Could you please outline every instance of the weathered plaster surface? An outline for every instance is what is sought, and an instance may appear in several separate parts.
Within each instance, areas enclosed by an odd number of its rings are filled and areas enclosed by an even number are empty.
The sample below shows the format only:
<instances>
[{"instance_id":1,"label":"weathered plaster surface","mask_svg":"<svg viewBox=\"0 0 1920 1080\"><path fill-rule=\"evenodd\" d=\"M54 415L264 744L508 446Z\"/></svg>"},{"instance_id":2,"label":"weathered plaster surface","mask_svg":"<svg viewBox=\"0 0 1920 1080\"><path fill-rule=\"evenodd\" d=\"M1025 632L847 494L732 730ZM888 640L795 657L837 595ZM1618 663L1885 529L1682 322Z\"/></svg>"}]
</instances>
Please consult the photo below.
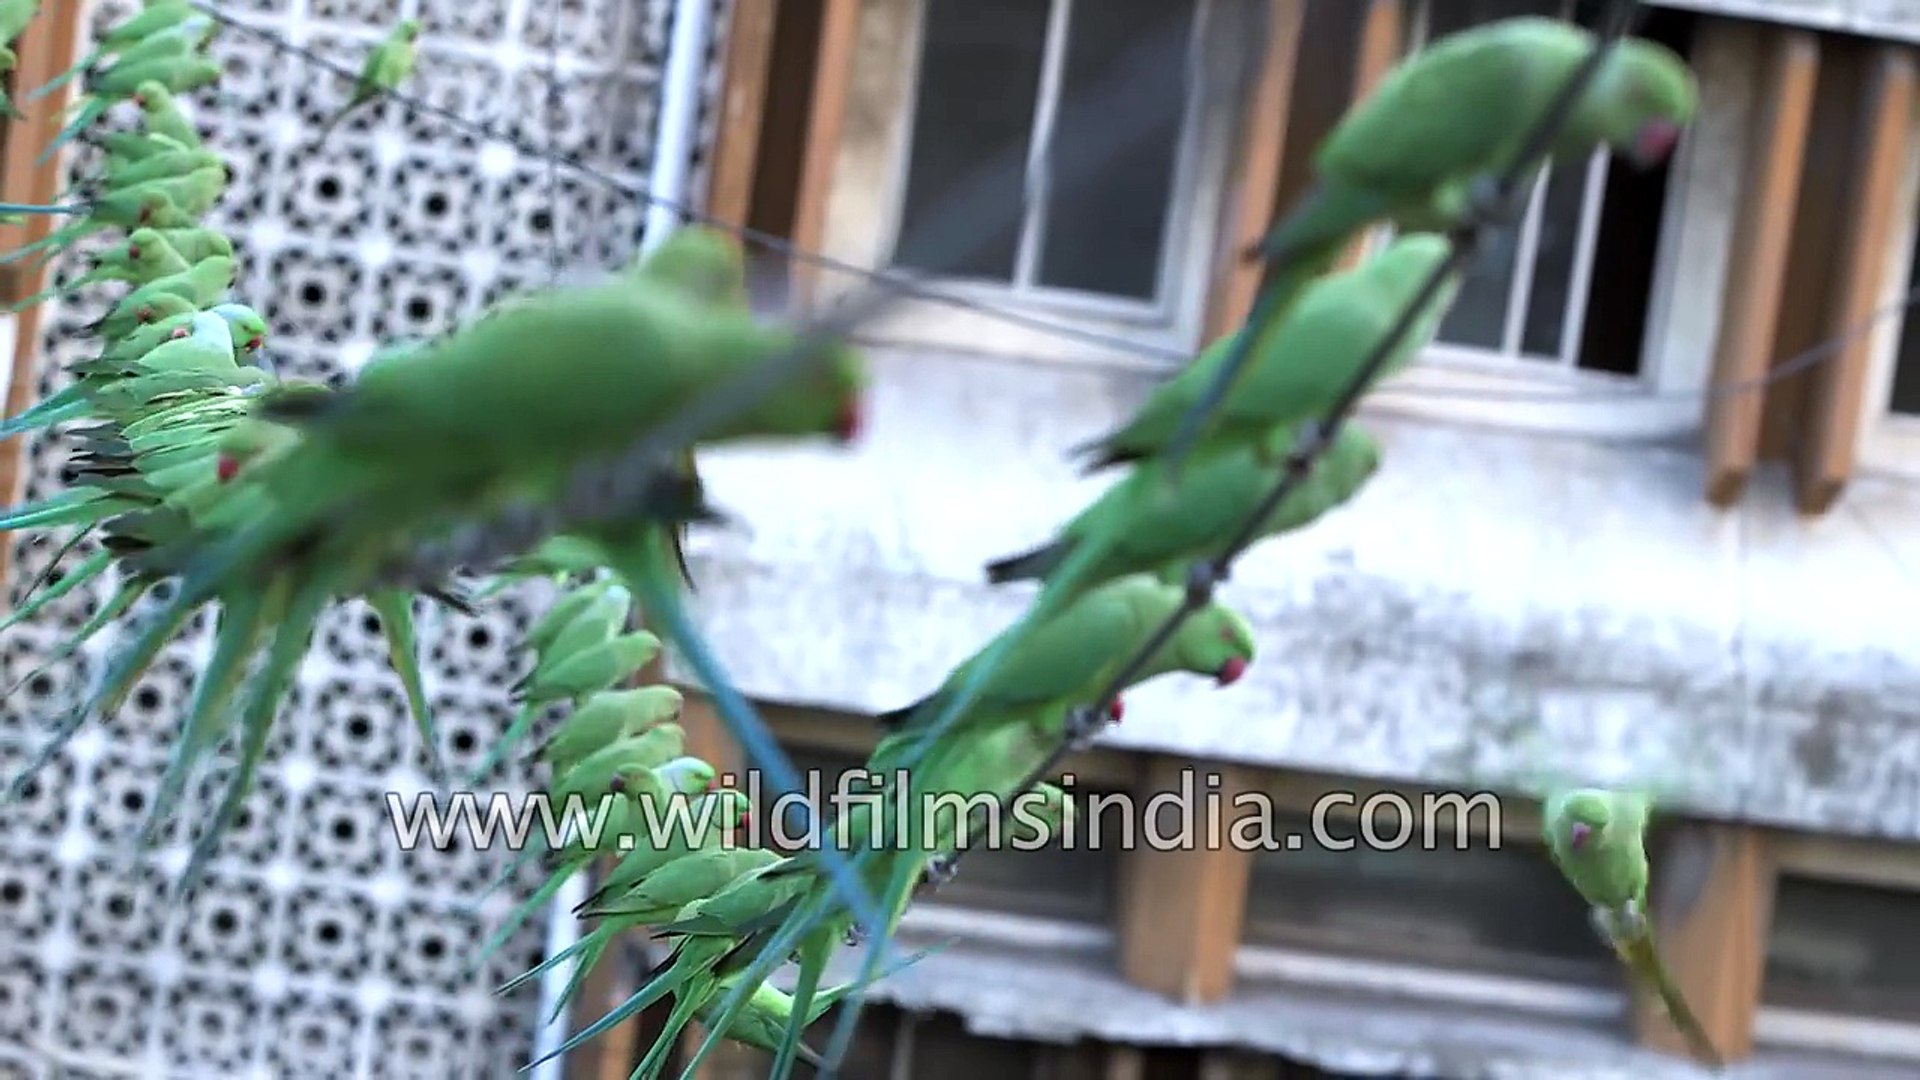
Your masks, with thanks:
<instances>
[{"instance_id":1,"label":"weathered plaster surface","mask_svg":"<svg viewBox=\"0 0 1920 1080\"><path fill-rule=\"evenodd\" d=\"M1062 1043L1088 1039L1145 1045L1240 1047L1313 1062L1324 1068L1360 1075L1446 1077L1450 1080L1700 1080L1887 1080L1914 1075L1912 1065L1764 1051L1717 1074L1677 1058L1641 1049L1621 1036L1627 1020L1583 1024L1499 1011L1343 995L1320 988L1305 990L1243 985L1227 1002L1201 1007L1185 1007L1112 977L1112 957L1096 953L1044 955L967 941L934 954L874 985L871 997L914 1011L948 1011L962 1015L969 1030L984 1036ZM865 956L855 949L836 954L829 979L855 978ZM903 933L899 941L902 952L938 942Z\"/></svg>"},{"instance_id":2,"label":"weathered plaster surface","mask_svg":"<svg viewBox=\"0 0 1920 1080\"><path fill-rule=\"evenodd\" d=\"M1920 643L1910 612L1920 593L1920 490L1863 479L1825 520L1799 521L1774 478L1764 477L1741 510L1721 513L1703 503L1701 467L1693 448L1547 437L1367 414L1363 421L1386 445L1384 469L1358 498L1304 532L1264 543L1244 559L1224 596L1256 623L1262 653L1246 679L1226 691L1175 675L1131 692L1126 722L1104 737L1117 746L1381 778L1481 785L1543 774L1657 784L1675 809L1841 833L1920 838ZM745 530L695 538L696 603L725 663L752 696L860 712L911 701L1022 611L1031 591L982 584L982 563L1038 543L1110 481L1075 477L1063 449L1115 423L1149 388L1146 375L949 354L876 351L871 429L856 449L729 449L702 458L715 500L745 519Z\"/></svg>"},{"instance_id":3,"label":"weathered plaster surface","mask_svg":"<svg viewBox=\"0 0 1920 1080\"><path fill-rule=\"evenodd\" d=\"M1688 9L1899 40L1920 41L1920 4L1912 0L1655 0L1658 6Z\"/></svg>"}]
</instances>

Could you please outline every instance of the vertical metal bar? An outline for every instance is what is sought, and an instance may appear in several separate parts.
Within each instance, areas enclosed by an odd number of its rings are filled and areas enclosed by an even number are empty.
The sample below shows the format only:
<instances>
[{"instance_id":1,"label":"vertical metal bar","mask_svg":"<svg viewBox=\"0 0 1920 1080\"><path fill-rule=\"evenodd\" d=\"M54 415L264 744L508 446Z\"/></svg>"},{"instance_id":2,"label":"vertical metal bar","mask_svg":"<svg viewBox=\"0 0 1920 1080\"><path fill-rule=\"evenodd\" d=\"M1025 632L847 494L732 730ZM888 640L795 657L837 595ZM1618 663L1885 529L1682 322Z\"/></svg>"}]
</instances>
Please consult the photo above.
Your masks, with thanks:
<instances>
[{"instance_id":1,"label":"vertical metal bar","mask_svg":"<svg viewBox=\"0 0 1920 1080\"><path fill-rule=\"evenodd\" d=\"M1604 151L1596 151L1587 164L1586 188L1584 193L1559 351L1568 367L1578 368L1579 352L1588 307L1598 231L1604 206L1605 188L1610 166L1609 155ZM1640 374L1641 358L1636 358L1636 373Z\"/></svg>"},{"instance_id":2,"label":"vertical metal bar","mask_svg":"<svg viewBox=\"0 0 1920 1080\"><path fill-rule=\"evenodd\" d=\"M1500 351L1505 356L1518 359L1527 309L1531 297L1532 279L1537 263L1539 237L1544 211L1544 199L1547 186L1555 171L1550 168L1543 171L1534 184L1516 242L1508 302Z\"/></svg>"},{"instance_id":3,"label":"vertical metal bar","mask_svg":"<svg viewBox=\"0 0 1920 1080\"><path fill-rule=\"evenodd\" d=\"M1072 0L1054 0L1049 15L1040 81L1037 89L1034 126L1030 141L1021 231L1012 284L1016 293L1032 288L1045 221L1045 207L1051 187L1050 162L1072 12Z\"/></svg>"}]
</instances>

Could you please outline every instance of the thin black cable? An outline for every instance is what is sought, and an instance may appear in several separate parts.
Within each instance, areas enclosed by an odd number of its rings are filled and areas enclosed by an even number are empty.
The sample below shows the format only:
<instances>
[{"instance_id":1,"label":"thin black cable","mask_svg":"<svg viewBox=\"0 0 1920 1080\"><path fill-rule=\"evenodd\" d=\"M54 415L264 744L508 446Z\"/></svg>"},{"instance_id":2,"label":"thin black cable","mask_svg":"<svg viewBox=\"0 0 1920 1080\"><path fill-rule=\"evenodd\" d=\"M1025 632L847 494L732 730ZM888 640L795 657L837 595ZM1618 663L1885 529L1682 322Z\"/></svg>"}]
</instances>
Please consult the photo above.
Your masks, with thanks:
<instances>
[{"instance_id":1,"label":"thin black cable","mask_svg":"<svg viewBox=\"0 0 1920 1080\"><path fill-rule=\"evenodd\" d=\"M1181 605L1122 666L1090 704L1076 706L1069 714L1066 739L1012 790L1014 799L1051 774L1065 757L1105 725L1108 708L1178 632L1187 619L1211 601L1216 585L1227 580L1233 562L1259 535L1262 525L1310 472L1316 459L1330 444L1374 378L1448 280L1470 260L1492 223L1475 219L1449 234L1450 252L1372 350L1367 360L1320 422L1307 425L1297 446L1289 455L1278 482L1215 559L1193 562ZM1522 189L1578 99L1624 33L1638 0L1612 0L1612 8L1590 54L1565 82L1554 101L1523 141L1523 151L1495 181L1482 204L1510 219ZM969 828L954 852L936 861L935 880L950 878L975 837ZM1223 395L1209 394L1190 409L1187 418L1205 421L1204 410L1217 407ZM1214 386L1225 387L1232 375L1226 370Z\"/></svg>"}]
</instances>

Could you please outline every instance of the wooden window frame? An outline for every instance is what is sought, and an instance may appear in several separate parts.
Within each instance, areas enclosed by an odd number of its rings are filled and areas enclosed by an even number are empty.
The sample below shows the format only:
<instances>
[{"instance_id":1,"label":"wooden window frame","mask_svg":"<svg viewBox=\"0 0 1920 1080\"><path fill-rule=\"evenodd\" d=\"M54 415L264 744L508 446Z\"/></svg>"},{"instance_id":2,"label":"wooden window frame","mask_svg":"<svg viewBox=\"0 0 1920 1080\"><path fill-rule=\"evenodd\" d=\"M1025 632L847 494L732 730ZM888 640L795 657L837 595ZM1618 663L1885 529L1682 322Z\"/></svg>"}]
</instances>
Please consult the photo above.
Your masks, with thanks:
<instances>
[{"instance_id":1,"label":"wooden window frame","mask_svg":"<svg viewBox=\"0 0 1920 1080\"><path fill-rule=\"evenodd\" d=\"M1830 474L1809 476L1806 480L1844 481L1852 471L1920 480L1920 417L1891 414L1890 402L1904 323L1914 317L1910 309L1904 316L1881 318L1865 339L1829 363L1842 364L1856 351L1864 354L1854 365L1865 369L1858 383L1837 387L1827 408L1836 416L1833 435L1819 448L1832 455ZM1898 147L1887 146L1888 153L1899 154L1899 175L1888 212L1881 220L1883 237L1878 251L1860 251L1860 259L1871 260L1878 254L1878 288L1860 310L1836 312L1836 317L1850 323L1898 303L1908 290L1916 235L1920 235L1920 111L1913 99L1913 52L1905 47L1887 45L1882 63L1895 69L1886 77L1896 84L1907 81L1905 97L1887 102L1888 124L1899 123ZM1841 416L1855 421L1850 425L1837 422Z\"/></svg>"},{"instance_id":2,"label":"wooden window frame","mask_svg":"<svg viewBox=\"0 0 1920 1080\"><path fill-rule=\"evenodd\" d=\"M1767 835L1776 873L1834 883L1894 889L1920 895L1920 850L1911 844L1793 832L1777 831ZM1753 1022L1753 1041L1758 1044L1785 1049L1854 1055L1866 1049L1877 1056L1920 1062L1920 1023L1874 1017L1862 1017L1815 1008L1758 1003Z\"/></svg>"},{"instance_id":3,"label":"wooden window frame","mask_svg":"<svg viewBox=\"0 0 1920 1080\"><path fill-rule=\"evenodd\" d=\"M821 220L815 247L830 257L860 266L889 267L906 177L924 0L847 0L858 5L843 51L822 51L822 68L849 69L837 89L838 111L857 123L816 126L816 135L833 143L810 146L809 153L833 154L834 164L803 192L803 200ZM1169 207L1176 226L1168 231L1167 317L1145 323L1117 317L1111 304L1045 295L1018 296L1004 287L935 279L940 291L1023 311L1163 349L1196 351L1212 317L1207 296L1216 276L1219 224L1230 211L1226 191L1236 152L1236 110L1216 110L1196 118L1190 106L1183 133L1182 166ZM948 306L903 298L872 319L855 335L867 344L939 349L1164 372L1172 362L1112 347L1015 326ZM1230 37L1238 6L1255 12L1254 0L1200 0L1202 42L1210 46ZM817 269L806 294L814 306L826 305L864 284L856 275Z\"/></svg>"},{"instance_id":4,"label":"wooden window frame","mask_svg":"<svg viewBox=\"0 0 1920 1080\"><path fill-rule=\"evenodd\" d=\"M1492 351L1436 341L1424 350L1421 359L1381 384L1362 408L1427 419L1623 442L1661 441L1698 432L1701 423L1699 402L1682 396L1703 389L1709 376L1699 331L1688 319L1719 306L1718 280L1729 258L1714 233L1714 208L1689 192L1740 166L1723 141L1693 136L1684 140L1672 165L1661 213L1659 242L1648 283L1649 301L1637 375L1625 376L1523 360ZM1401 43L1417 41L1429 0L1373 0L1359 56L1356 101L1405 53ZM1747 93L1745 86L1727 81L1738 74L1696 62L1708 106ZM1594 234L1601 224L1605 166L1589 164L1600 176L1588 180ZM1584 275L1576 265L1569 297L1589 287L1593 266ZM1693 51L1698 59L1718 47L1698 33ZM1370 235L1367 250L1378 250L1384 231ZM1536 188L1530 206L1541 203L1545 183ZM1549 399L1561 392L1574 399L1564 405ZM1570 320L1562 339L1575 333Z\"/></svg>"},{"instance_id":5,"label":"wooden window frame","mask_svg":"<svg viewBox=\"0 0 1920 1080\"><path fill-rule=\"evenodd\" d=\"M17 67L7 80L8 93L26 119L0 123L0 200L47 205L58 197L65 168L64 153L41 165L34 162L50 142L74 92L72 82L36 101L24 102L20 88L41 86L75 62L82 31L81 4L44 5L15 44ZM0 339L7 347L8 363L0 367L0 412L11 417L32 404L36 390L45 305L39 305L0 320L7 329ZM19 263L0 271L0 294L10 305L41 291L48 277L46 266ZM0 445L0 495L9 505L18 499L25 480L25 438L18 437ZM8 250L43 238L56 226L52 215L31 215L23 225L0 225L0 249ZM13 552L9 534L0 531L0 579L6 575Z\"/></svg>"}]
</instances>

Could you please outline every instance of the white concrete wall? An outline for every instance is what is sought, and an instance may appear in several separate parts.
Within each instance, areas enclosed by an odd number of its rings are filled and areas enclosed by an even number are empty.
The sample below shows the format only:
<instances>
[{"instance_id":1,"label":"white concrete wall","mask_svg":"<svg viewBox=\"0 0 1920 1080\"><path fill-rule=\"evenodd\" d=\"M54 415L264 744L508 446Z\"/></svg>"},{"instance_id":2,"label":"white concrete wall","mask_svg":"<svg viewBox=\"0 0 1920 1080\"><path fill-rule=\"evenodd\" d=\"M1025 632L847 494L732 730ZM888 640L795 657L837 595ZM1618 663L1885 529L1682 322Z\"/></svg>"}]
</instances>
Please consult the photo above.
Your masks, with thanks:
<instances>
[{"instance_id":1,"label":"white concrete wall","mask_svg":"<svg viewBox=\"0 0 1920 1080\"><path fill-rule=\"evenodd\" d=\"M1680 8L1899 40L1920 41L1920 3L1915 0L1653 0L1658 6Z\"/></svg>"},{"instance_id":2,"label":"white concrete wall","mask_svg":"<svg viewBox=\"0 0 1920 1080\"><path fill-rule=\"evenodd\" d=\"M1592 442L1374 416L1362 420L1387 446L1383 470L1356 500L1306 531L1256 547L1224 594L1256 624L1261 653L1247 678L1224 692L1187 677L1167 677L1129 694L1127 721L1105 737L1114 745L1341 773L1478 785L1518 774L1654 783L1691 811L1848 833L1920 839L1920 644L1911 612L1920 594L1920 490L1865 480L1823 521L1798 520L1782 485L1764 475L1742 509L1721 514L1702 501L1702 464L1691 448ZM1039 542L1105 484L1074 478L1063 449L1119 420L1148 388L1146 377L945 353L876 351L872 429L856 450L718 450L702 458L715 500L744 517L752 533L697 537L692 550L702 615L731 671L752 696L859 712L899 706L924 692L1024 608L1030 590L982 584L981 564Z\"/></svg>"}]
</instances>

